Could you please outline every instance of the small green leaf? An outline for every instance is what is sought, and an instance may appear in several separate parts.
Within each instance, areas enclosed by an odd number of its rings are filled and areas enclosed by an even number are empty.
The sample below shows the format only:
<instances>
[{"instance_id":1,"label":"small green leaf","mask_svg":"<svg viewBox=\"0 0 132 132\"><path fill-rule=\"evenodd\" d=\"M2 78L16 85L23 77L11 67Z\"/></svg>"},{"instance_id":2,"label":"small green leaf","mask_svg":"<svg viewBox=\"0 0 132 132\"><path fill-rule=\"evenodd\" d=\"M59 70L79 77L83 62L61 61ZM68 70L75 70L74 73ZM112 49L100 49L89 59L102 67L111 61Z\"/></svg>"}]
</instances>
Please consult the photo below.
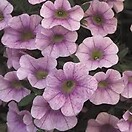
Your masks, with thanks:
<instances>
[{"instance_id":1,"label":"small green leaf","mask_svg":"<svg viewBox=\"0 0 132 132\"><path fill-rule=\"evenodd\" d=\"M28 95L21 100L18 104L20 106L25 106L31 103L35 97L35 94L33 93L29 95Z\"/></svg>"},{"instance_id":2,"label":"small green leaf","mask_svg":"<svg viewBox=\"0 0 132 132\"><path fill-rule=\"evenodd\" d=\"M120 51L118 55L119 55L120 59L124 58L127 54L129 50L128 48L124 48L124 49Z\"/></svg>"},{"instance_id":3,"label":"small green leaf","mask_svg":"<svg viewBox=\"0 0 132 132\"><path fill-rule=\"evenodd\" d=\"M3 132L7 132L7 128L6 124L0 124L0 131Z\"/></svg>"},{"instance_id":4,"label":"small green leaf","mask_svg":"<svg viewBox=\"0 0 132 132\"><path fill-rule=\"evenodd\" d=\"M82 9L85 11L89 8L90 4L90 2L85 2L85 3L81 5Z\"/></svg>"},{"instance_id":5,"label":"small green leaf","mask_svg":"<svg viewBox=\"0 0 132 132\"><path fill-rule=\"evenodd\" d=\"M76 57L78 56L73 55L69 56L73 59L73 62L78 63L79 61L80 60Z\"/></svg>"},{"instance_id":6,"label":"small green leaf","mask_svg":"<svg viewBox=\"0 0 132 132\"><path fill-rule=\"evenodd\" d=\"M73 5L74 7L75 3L74 0L68 0L72 7Z\"/></svg>"}]
</instances>

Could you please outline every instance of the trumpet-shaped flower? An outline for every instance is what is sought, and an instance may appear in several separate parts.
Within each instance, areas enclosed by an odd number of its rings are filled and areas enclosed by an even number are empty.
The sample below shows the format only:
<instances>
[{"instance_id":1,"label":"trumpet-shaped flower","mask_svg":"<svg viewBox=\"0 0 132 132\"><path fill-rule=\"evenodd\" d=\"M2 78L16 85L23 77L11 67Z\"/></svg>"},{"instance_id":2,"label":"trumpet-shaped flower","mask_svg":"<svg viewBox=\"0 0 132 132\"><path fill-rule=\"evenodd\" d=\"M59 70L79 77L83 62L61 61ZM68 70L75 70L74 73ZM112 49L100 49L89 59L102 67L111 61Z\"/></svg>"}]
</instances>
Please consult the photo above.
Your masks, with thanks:
<instances>
[{"instance_id":1,"label":"trumpet-shaped flower","mask_svg":"<svg viewBox=\"0 0 132 132\"><path fill-rule=\"evenodd\" d=\"M84 27L90 30L92 35L97 35L106 36L108 34L112 34L116 31L117 25L117 20L114 16L114 13L109 5L105 2L101 2L97 0L93 0L90 5L90 6L85 13L85 17L83 21L82 20L83 27Z\"/></svg>"},{"instance_id":2,"label":"trumpet-shaped flower","mask_svg":"<svg viewBox=\"0 0 132 132\"><path fill-rule=\"evenodd\" d=\"M88 100L93 94L97 88L97 82L95 78L89 75L88 76L88 72L84 64L78 63L76 64L72 62L68 62L64 64L63 70L57 70L53 72L51 72L47 78L47 86L43 94L43 96L47 102L48 102L52 109L57 110L61 109L61 112L66 116L73 116L78 114L82 109L84 102Z\"/></svg>"},{"instance_id":3,"label":"trumpet-shaped flower","mask_svg":"<svg viewBox=\"0 0 132 132\"><path fill-rule=\"evenodd\" d=\"M34 58L28 55L25 55L20 58L20 67L17 72L18 78L22 80L23 79L27 78L32 86L38 88L38 89L42 89L46 87L46 80L49 73L53 70L54 70L57 64L57 62L54 58L48 57L44 57L37 59Z\"/></svg>"},{"instance_id":4,"label":"trumpet-shaped flower","mask_svg":"<svg viewBox=\"0 0 132 132\"><path fill-rule=\"evenodd\" d=\"M132 98L132 71L124 71L123 74L123 79L125 87L123 92L121 94L123 97L128 98Z\"/></svg>"},{"instance_id":5,"label":"trumpet-shaped flower","mask_svg":"<svg viewBox=\"0 0 132 132\"><path fill-rule=\"evenodd\" d=\"M108 104L117 104L120 98L120 95L121 93L124 89L124 84L120 74L118 71L111 69L109 69L106 73L106 74L103 72L99 72L94 75L94 76L98 82L98 87L97 89L90 99L90 101L96 105L105 104L103 103Z\"/></svg>"},{"instance_id":6,"label":"trumpet-shaped flower","mask_svg":"<svg viewBox=\"0 0 132 132\"><path fill-rule=\"evenodd\" d=\"M16 71L10 71L12 72L7 72L9 73L5 74L4 78L3 76L0 76L0 99L5 102L10 102L8 101L14 100L18 102L23 98L29 94L30 94L30 90L26 89L22 84L20 80L18 78L16 74Z\"/></svg>"},{"instance_id":7,"label":"trumpet-shaped flower","mask_svg":"<svg viewBox=\"0 0 132 132\"><path fill-rule=\"evenodd\" d=\"M53 110L42 96L38 96L34 99L33 104L31 109L31 113L34 118L35 118L34 122L36 126L42 129L47 130L51 130L56 129L60 131L65 131L70 129L74 127L77 123L77 118L74 116L68 117L63 115L61 111L59 110Z\"/></svg>"},{"instance_id":8,"label":"trumpet-shaped flower","mask_svg":"<svg viewBox=\"0 0 132 132\"><path fill-rule=\"evenodd\" d=\"M6 0L1 0L0 3L0 30L4 29L4 28L8 27L8 23L11 18L12 18L11 13L13 10L13 6Z\"/></svg>"},{"instance_id":9,"label":"trumpet-shaped flower","mask_svg":"<svg viewBox=\"0 0 132 132\"><path fill-rule=\"evenodd\" d=\"M128 109L124 114L122 119L119 120L117 125L120 131L123 132L131 132L132 130L132 111L131 113Z\"/></svg>"},{"instance_id":10,"label":"trumpet-shaped flower","mask_svg":"<svg viewBox=\"0 0 132 132\"><path fill-rule=\"evenodd\" d=\"M124 7L123 1L125 0L100 0L98 1L103 1L108 3L108 4L111 8L115 8L113 9L118 13L122 11Z\"/></svg>"},{"instance_id":11,"label":"trumpet-shaped flower","mask_svg":"<svg viewBox=\"0 0 132 132\"><path fill-rule=\"evenodd\" d=\"M117 126L117 124L119 120L118 118L114 116L104 112L100 113L99 113L95 120L94 119L90 119L88 122L88 126L87 127L86 132L120 132L120 131Z\"/></svg>"},{"instance_id":12,"label":"trumpet-shaped flower","mask_svg":"<svg viewBox=\"0 0 132 132\"><path fill-rule=\"evenodd\" d=\"M85 63L89 70L94 70L98 68L106 67L106 68L110 67L114 65L118 62L118 55L117 57L118 48L114 43L109 37L95 36L94 37L90 37L85 39L82 44L80 44L76 53L76 56L79 58L80 62Z\"/></svg>"},{"instance_id":13,"label":"trumpet-shaped flower","mask_svg":"<svg viewBox=\"0 0 132 132\"><path fill-rule=\"evenodd\" d=\"M33 15L29 16L28 14L21 14L23 15L15 16L12 18L10 20L8 26L9 24L9 27L5 29L5 32L2 38L2 40L1 40L4 45L10 48L19 49L29 49L31 50L36 49L35 44L36 33L37 33L39 29L39 25L41 20L41 17L37 15Z\"/></svg>"},{"instance_id":14,"label":"trumpet-shaped flower","mask_svg":"<svg viewBox=\"0 0 132 132\"><path fill-rule=\"evenodd\" d=\"M7 114L7 120L8 132L17 132L19 129L19 132L36 132L37 130L37 129L34 125L32 119L32 117L29 111L25 110L19 111L19 110L16 103L12 101L13 102L10 102L8 106L9 106L9 110Z\"/></svg>"},{"instance_id":15,"label":"trumpet-shaped flower","mask_svg":"<svg viewBox=\"0 0 132 132\"><path fill-rule=\"evenodd\" d=\"M76 51L77 47L76 43L74 42L77 40L77 36L78 36L76 32L74 30L73 32L66 29L61 26L57 26L50 29L42 29L40 33L39 31L36 37L36 47L41 50L43 55L46 56L50 56L56 58L60 57L64 57L68 56L72 54Z\"/></svg>"},{"instance_id":16,"label":"trumpet-shaped flower","mask_svg":"<svg viewBox=\"0 0 132 132\"><path fill-rule=\"evenodd\" d=\"M42 21L42 26L45 28L51 28L55 26L60 25L69 30L74 31L79 29L80 27L80 20L83 18L84 14L84 13L81 7L77 5L71 8L71 6L68 0L55 0L54 4L50 1L45 2L42 7L40 11L41 16L45 18Z\"/></svg>"},{"instance_id":17,"label":"trumpet-shaped flower","mask_svg":"<svg viewBox=\"0 0 132 132\"><path fill-rule=\"evenodd\" d=\"M26 50L18 49L6 48L6 57L8 58L7 63L8 68L12 68L12 67L17 70L20 66L19 61L21 56L27 53L24 51Z\"/></svg>"}]
</instances>

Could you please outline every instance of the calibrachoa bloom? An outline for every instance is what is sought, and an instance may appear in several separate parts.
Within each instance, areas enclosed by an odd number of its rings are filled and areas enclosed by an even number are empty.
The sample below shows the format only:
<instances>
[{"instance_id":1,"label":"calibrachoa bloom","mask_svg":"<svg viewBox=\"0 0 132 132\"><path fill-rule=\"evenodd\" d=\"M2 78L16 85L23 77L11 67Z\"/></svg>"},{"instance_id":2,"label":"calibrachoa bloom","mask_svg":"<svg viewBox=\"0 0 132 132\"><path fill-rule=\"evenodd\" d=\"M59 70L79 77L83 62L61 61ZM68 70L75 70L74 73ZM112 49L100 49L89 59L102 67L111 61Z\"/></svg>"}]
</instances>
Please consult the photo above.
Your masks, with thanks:
<instances>
[{"instance_id":1,"label":"calibrachoa bloom","mask_svg":"<svg viewBox=\"0 0 132 132\"><path fill-rule=\"evenodd\" d=\"M42 129L47 130L51 130L56 129L61 131L65 131L74 127L77 123L77 118L74 116L68 117L64 116L60 110L55 110L51 109L51 108L44 98L42 96L38 96L34 99L33 104L31 109L31 113L34 118L35 118L34 122L36 126Z\"/></svg>"},{"instance_id":2,"label":"calibrachoa bloom","mask_svg":"<svg viewBox=\"0 0 132 132\"><path fill-rule=\"evenodd\" d=\"M85 63L88 68L88 69L93 70L97 69L98 68L106 67L106 68L110 67L114 65L118 62L118 55L117 57L118 48L110 38L109 37L93 36L95 37L90 37L85 39L82 44L80 44L76 53L76 55L82 63Z\"/></svg>"},{"instance_id":3,"label":"calibrachoa bloom","mask_svg":"<svg viewBox=\"0 0 132 132\"><path fill-rule=\"evenodd\" d=\"M112 9L112 6L117 13L121 12L123 10L124 6L123 1L125 0L100 0L98 1L103 1L108 3L108 4Z\"/></svg>"},{"instance_id":4,"label":"calibrachoa bloom","mask_svg":"<svg viewBox=\"0 0 132 132\"><path fill-rule=\"evenodd\" d=\"M8 106L9 106L9 110L7 116L7 120L8 132L18 132L16 131L23 132L36 132L37 130L33 123L32 118L32 117L29 111L26 110L20 111L19 110L16 103L12 101L13 102L10 102Z\"/></svg>"},{"instance_id":5,"label":"calibrachoa bloom","mask_svg":"<svg viewBox=\"0 0 132 132\"><path fill-rule=\"evenodd\" d=\"M5 32L1 40L4 45L10 48L21 49L29 49L31 50L36 49L35 44L36 33L37 33L39 29L39 25L41 20L41 17L37 15L33 15L29 16L28 14L21 14L23 15L16 16L10 19L9 24L9 28L5 29Z\"/></svg>"},{"instance_id":6,"label":"calibrachoa bloom","mask_svg":"<svg viewBox=\"0 0 132 132\"><path fill-rule=\"evenodd\" d=\"M25 54L26 54L25 50L21 49L18 49L6 48L6 57L8 58L7 63L8 68L11 68L12 67L17 70L20 66L19 61L21 56Z\"/></svg>"},{"instance_id":7,"label":"calibrachoa bloom","mask_svg":"<svg viewBox=\"0 0 132 132\"><path fill-rule=\"evenodd\" d=\"M106 2L100 2L97 0L93 0L90 5L90 6L86 12L85 13L85 18L82 22L82 24L85 26L82 26L90 30L92 34L93 35L97 35L106 36L108 34L112 34L116 31L117 25L117 20L114 16L114 12L112 10Z\"/></svg>"},{"instance_id":8,"label":"calibrachoa bloom","mask_svg":"<svg viewBox=\"0 0 132 132\"><path fill-rule=\"evenodd\" d=\"M28 0L29 2L30 3L34 5L37 4L41 3L47 0Z\"/></svg>"},{"instance_id":9,"label":"calibrachoa bloom","mask_svg":"<svg viewBox=\"0 0 132 132\"><path fill-rule=\"evenodd\" d=\"M0 30L1 30L7 27L8 25L8 21L9 23L10 18L12 18L11 13L13 10L13 6L6 0L1 0L0 3Z\"/></svg>"},{"instance_id":10,"label":"calibrachoa bloom","mask_svg":"<svg viewBox=\"0 0 132 132\"><path fill-rule=\"evenodd\" d=\"M76 43L74 42L76 41L78 36L76 31L75 33L73 30L73 32L66 29L61 26L57 26L50 29L42 29L40 33L39 31L36 37L36 47L41 50L42 50L42 54L45 56L51 56L55 58L68 56L72 54L76 51L77 47Z\"/></svg>"},{"instance_id":11,"label":"calibrachoa bloom","mask_svg":"<svg viewBox=\"0 0 132 132\"><path fill-rule=\"evenodd\" d=\"M0 99L5 102L10 102L8 101L14 100L18 102L23 98L29 94L30 94L30 90L26 89L19 80L16 74L16 71L10 71L12 72L7 72L9 73L5 74L4 78L3 76L0 76Z\"/></svg>"},{"instance_id":12,"label":"calibrachoa bloom","mask_svg":"<svg viewBox=\"0 0 132 132\"><path fill-rule=\"evenodd\" d=\"M118 127L121 132L132 132L132 111L131 113L128 109L128 112L127 110L123 116L123 119L120 119L120 120L117 125Z\"/></svg>"},{"instance_id":13,"label":"calibrachoa bloom","mask_svg":"<svg viewBox=\"0 0 132 132\"><path fill-rule=\"evenodd\" d=\"M87 127L86 132L120 132L117 126L117 124L119 120L118 118L114 116L104 112L100 113L99 113L95 120L94 119L90 119L88 122L88 126Z\"/></svg>"},{"instance_id":14,"label":"calibrachoa bloom","mask_svg":"<svg viewBox=\"0 0 132 132\"><path fill-rule=\"evenodd\" d=\"M45 2L42 7L40 11L41 16L45 17L44 18L42 21L42 26L45 28L51 28L55 26L60 25L64 27L69 30L74 31L79 29L80 27L80 20L83 18L84 14L84 13L81 7L77 5L71 8L71 6L68 0L55 0L54 4L50 1Z\"/></svg>"},{"instance_id":15,"label":"calibrachoa bloom","mask_svg":"<svg viewBox=\"0 0 132 132\"><path fill-rule=\"evenodd\" d=\"M18 78L22 80L22 79L27 78L32 86L38 88L38 89L42 89L46 87L46 80L49 73L53 70L54 70L57 64L57 61L53 58L49 57L45 57L47 56L37 59L36 59L28 55L25 55L20 58L20 67L17 72Z\"/></svg>"},{"instance_id":16,"label":"calibrachoa bloom","mask_svg":"<svg viewBox=\"0 0 132 132\"><path fill-rule=\"evenodd\" d=\"M102 72L99 72L94 75L94 76L98 82L98 87L96 91L94 93L90 99L90 101L96 105L103 104L103 103L108 104L117 104L120 98L120 95L124 88L124 84L120 74L118 71L112 69L108 69L106 73Z\"/></svg>"},{"instance_id":17,"label":"calibrachoa bloom","mask_svg":"<svg viewBox=\"0 0 132 132\"><path fill-rule=\"evenodd\" d=\"M94 77L93 77L89 75L88 74L86 67L80 63L78 63L68 62L64 64L63 70L57 70L51 73L47 78L47 86L44 92L43 96L47 102L48 102L52 109L56 110L61 109L61 112L66 116L73 116L78 114L82 109L84 102L88 100L92 95L97 88L97 82Z\"/></svg>"},{"instance_id":18,"label":"calibrachoa bloom","mask_svg":"<svg viewBox=\"0 0 132 132\"><path fill-rule=\"evenodd\" d=\"M128 98L132 98L132 71L124 71L123 74L123 78L125 87L123 92L121 94L123 97Z\"/></svg>"}]
</instances>

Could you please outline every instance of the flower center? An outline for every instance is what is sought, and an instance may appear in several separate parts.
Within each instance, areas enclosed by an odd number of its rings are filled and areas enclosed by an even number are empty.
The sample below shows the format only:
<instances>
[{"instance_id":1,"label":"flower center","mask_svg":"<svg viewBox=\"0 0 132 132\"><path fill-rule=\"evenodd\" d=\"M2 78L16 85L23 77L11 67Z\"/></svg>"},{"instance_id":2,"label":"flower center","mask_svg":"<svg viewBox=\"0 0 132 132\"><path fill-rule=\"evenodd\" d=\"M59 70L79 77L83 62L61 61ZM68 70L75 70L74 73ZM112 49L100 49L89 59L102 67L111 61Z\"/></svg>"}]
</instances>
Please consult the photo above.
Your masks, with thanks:
<instances>
[{"instance_id":1,"label":"flower center","mask_svg":"<svg viewBox=\"0 0 132 132\"><path fill-rule=\"evenodd\" d=\"M73 80L67 80L66 82L65 80L62 86L62 90L66 93L71 93L75 87L76 84L75 83Z\"/></svg>"},{"instance_id":2,"label":"flower center","mask_svg":"<svg viewBox=\"0 0 132 132\"><path fill-rule=\"evenodd\" d=\"M108 86L108 82L104 80L102 82L101 80L98 84L98 87L101 88L107 88Z\"/></svg>"},{"instance_id":3,"label":"flower center","mask_svg":"<svg viewBox=\"0 0 132 132\"><path fill-rule=\"evenodd\" d=\"M103 20L101 16L97 15L95 15L94 17L93 15L93 20L95 24L100 25L103 23Z\"/></svg>"},{"instance_id":4,"label":"flower center","mask_svg":"<svg viewBox=\"0 0 132 132\"><path fill-rule=\"evenodd\" d=\"M45 79L47 77L48 73L47 71L42 70L38 70L36 73L36 78L39 80Z\"/></svg>"},{"instance_id":5,"label":"flower center","mask_svg":"<svg viewBox=\"0 0 132 132\"><path fill-rule=\"evenodd\" d=\"M27 41L35 38L35 37L34 33L30 30L24 30L26 31L22 31L21 36L21 40L23 41Z\"/></svg>"},{"instance_id":6,"label":"flower center","mask_svg":"<svg viewBox=\"0 0 132 132\"><path fill-rule=\"evenodd\" d=\"M64 19L68 17L68 13L62 9L58 10L55 12L55 17L61 19L61 18Z\"/></svg>"},{"instance_id":7,"label":"flower center","mask_svg":"<svg viewBox=\"0 0 132 132\"><path fill-rule=\"evenodd\" d=\"M16 89L21 89L22 87L22 85L20 81L16 80L14 80L11 84L12 87Z\"/></svg>"},{"instance_id":8,"label":"flower center","mask_svg":"<svg viewBox=\"0 0 132 132\"><path fill-rule=\"evenodd\" d=\"M92 55L91 55L93 60L98 60L102 58L103 57L103 53L99 50L94 50L93 52L92 50Z\"/></svg>"},{"instance_id":9,"label":"flower center","mask_svg":"<svg viewBox=\"0 0 132 132\"><path fill-rule=\"evenodd\" d=\"M64 37L62 34L55 34L52 39L53 39L53 42L58 43L63 41Z\"/></svg>"},{"instance_id":10,"label":"flower center","mask_svg":"<svg viewBox=\"0 0 132 132\"><path fill-rule=\"evenodd\" d=\"M3 14L0 10L0 20L1 22L4 18Z\"/></svg>"}]
</instances>

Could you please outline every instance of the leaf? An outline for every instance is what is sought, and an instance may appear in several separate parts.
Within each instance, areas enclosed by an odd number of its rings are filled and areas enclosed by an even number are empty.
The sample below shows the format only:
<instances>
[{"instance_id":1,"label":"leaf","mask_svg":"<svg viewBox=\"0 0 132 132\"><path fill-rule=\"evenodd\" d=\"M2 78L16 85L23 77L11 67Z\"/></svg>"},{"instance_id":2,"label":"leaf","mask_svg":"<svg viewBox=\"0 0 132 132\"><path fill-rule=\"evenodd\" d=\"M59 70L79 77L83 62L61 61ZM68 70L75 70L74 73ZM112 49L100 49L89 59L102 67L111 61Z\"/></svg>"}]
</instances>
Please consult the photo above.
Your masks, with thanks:
<instances>
[{"instance_id":1,"label":"leaf","mask_svg":"<svg viewBox=\"0 0 132 132\"><path fill-rule=\"evenodd\" d=\"M73 55L69 56L73 59L73 62L78 63L79 61L80 60L76 57L78 56Z\"/></svg>"},{"instance_id":2,"label":"leaf","mask_svg":"<svg viewBox=\"0 0 132 132\"><path fill-rule=\"evenodd\" d=\"M33 93L29 95L28 95L21 100L18 104L21 108L21 106L26 106L32 102L35 97L35 94Z\"/></svg>"},{"instance_id":3,"label":"leaf","mask_svg":"<svg viewBox=\"0 0 132 132\"><path fill-rule=\"evenodd\" d=\"M81 5L82 9L85 11L89 8L90 4L90 2L85 2L85 3Z\"/></svg>"},{"instance_id":4,"label":"leaf","mask_svg":"<svg viewBox=\"0 0 132 132\"><path fill-rule=\"evenodd\" d=\"M0 124L0 131L3 132L7 132L7 128L6 124Z\"/></svg>"},{"instance_id":5,"label":"leaf","mask_svg":"<svg viewBox=\"0 0 132 132\"><path fill-rule=\"evenodd\" d=\"M71 6L75 6L75 4L74 0L68 0Z\"/></svg>"},{"instance_id":6,"label":"leaf","mask_svg":"<svg viewBox=\"0 0 132 132\"><path fill-rule=\"evenodd\" d=\"M129 50L128 48L124 48L124 49L120 51L118 55L119 55L120 59L124 58L127 54Z\"/></svg>"},{"instance_id":7,"label":"leaf","mask_svg":"<svg viewBox=\"0 0 132 132\"><path fill-rule=\"evenodd\" d=\"M127 61L126 63L122 64L120 64L120 68L123 70L121 71L132 70L132 62Z\"/></svg>"}]
</instances>

